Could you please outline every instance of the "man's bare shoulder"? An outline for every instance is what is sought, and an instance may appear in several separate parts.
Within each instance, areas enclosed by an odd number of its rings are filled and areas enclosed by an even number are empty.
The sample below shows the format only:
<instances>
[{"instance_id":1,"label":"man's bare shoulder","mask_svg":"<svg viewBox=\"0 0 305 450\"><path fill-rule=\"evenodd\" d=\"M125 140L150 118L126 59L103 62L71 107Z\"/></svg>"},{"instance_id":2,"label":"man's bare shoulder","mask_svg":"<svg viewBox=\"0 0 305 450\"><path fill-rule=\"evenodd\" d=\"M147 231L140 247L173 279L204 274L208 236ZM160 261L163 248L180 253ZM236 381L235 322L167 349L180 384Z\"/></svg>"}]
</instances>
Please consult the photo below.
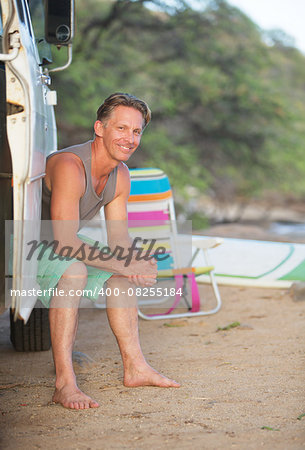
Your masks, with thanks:
<instances>
[{"instance_id":1,"label":"man's bare shoulder","mask_svg":"<svg viewBox=\"0 0 305 450\"><path fill-rule=\"evenodd\" d=\"M130 177L129 170L127 166L127 165L122 162L120 162L118 166L117 177L117 184L116 195L119 195L123 193L127 195L129 194L130 188Z\"/></svg>"},{"instance_id":2,"label":"man's bare shoulder","mask_svg":"<svg viewBox=\"0 0 305 450\"><path fill-rule=\"evenodd\" d=\"M127 166L121 161L117 167L117 179L115 195L113 199L105 206L105 215L107 220L127 220L127 202L130 191L130 179L129 170Z\"/></svg>"},{"instance_id":3,"label":"man's bare shoulder","mask_svg":"<svg viewBox=\"0 0 305 450\"><path fill-rule=\"evenodd\" d=\"M80 158L76 155L72 153L60 153L56 154L48 159L46 166L46 171L45 182L47 186L51 191L55 184L62 183L70 183L74 184L75 182L79 184L83 180L85 183L85 174L83 164Z\"/></svg>"},{"instance_id":4,"label":"man's bare shoulder","mask_svg":"<svg viewBox=\"0 0 305 450\"><path fill-rule=\"evenodd\" d=\"M66 170L70 168L72 170L76 170L76 168L83 168L83 165L81 160L79 156L78 156L73 153L68 152L64 153L60 153L56 154L56 152L52 157L47 160L46 168L52 171L55 167L57 171L61 169Z\"/></svg>"},{"instance_id":5,"label":"man's bare shoulder","mask_svg":"<svg viewBox=\"0 0 305 450\"><path fill-rule=\"evenodd\" d=\"M120 162L118 166L118 174L117 172L118 180L121 182L125 183L130 184L130 175L129 170L126 164L122 162Z\"/></svg>"}]
</instances>

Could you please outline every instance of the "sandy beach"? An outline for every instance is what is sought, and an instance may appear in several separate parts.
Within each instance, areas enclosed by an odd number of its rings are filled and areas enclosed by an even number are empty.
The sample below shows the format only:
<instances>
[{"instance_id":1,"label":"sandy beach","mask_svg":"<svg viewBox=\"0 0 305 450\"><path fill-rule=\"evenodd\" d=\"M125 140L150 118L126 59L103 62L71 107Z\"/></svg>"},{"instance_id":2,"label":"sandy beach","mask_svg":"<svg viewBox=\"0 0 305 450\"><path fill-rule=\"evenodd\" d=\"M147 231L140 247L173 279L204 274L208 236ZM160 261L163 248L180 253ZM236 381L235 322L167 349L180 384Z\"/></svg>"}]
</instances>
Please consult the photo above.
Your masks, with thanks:
<instances>
[{"instance_id":1,"label":"sandy beach","mask_svg":"<svg viewBox=\"0 0 305 450\"><path fill-rule=\"evenodd\" d=\"M71 411L50 402L53 390L54 374L51 351L38 353L16 353L10 345L7 313L0 318L0 356L1 448L6 449L122 449L154 448L159 449L225 449L229 448L246 449L305 449L305 398L304 383L305 301L295 302L287 291L252 288L220 287L224 306L216 315L197 318L151 322L139 321L143 350L149 362L162 373L179 381L182 385L180 389L140 388L125 388L122 384L122 366L117 346L108 325L105 309L81 309L79 330L75 350L89 356L93 361L86 365L75 364L79 385L87 393L101 403L100 409ZM227 327L234 322L241 324L233 328Z\"/></svg>"}]
</instances>

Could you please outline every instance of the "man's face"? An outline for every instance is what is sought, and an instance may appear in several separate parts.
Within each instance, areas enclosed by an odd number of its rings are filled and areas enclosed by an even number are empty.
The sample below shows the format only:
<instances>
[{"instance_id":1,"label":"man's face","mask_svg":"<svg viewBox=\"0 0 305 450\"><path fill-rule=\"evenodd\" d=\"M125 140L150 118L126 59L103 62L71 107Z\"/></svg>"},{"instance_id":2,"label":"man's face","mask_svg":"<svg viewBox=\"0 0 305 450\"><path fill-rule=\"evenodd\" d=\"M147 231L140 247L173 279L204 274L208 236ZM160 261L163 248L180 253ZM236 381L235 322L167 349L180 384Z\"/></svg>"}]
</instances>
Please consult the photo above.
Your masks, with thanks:
<instances>
[{"instance_id":1,"label":"man's face","mask_svg":"<svg viewBox=\"0 0 305 450\"><path fill-rule=\"evenodd\" d=\"M111 158L117 161L127 161L137 148L140 143L143 125L143 117L141 112L131 107L121 106L117 106L114 110L105 125L98 121L97 120L95 129L97 136L102 137L103 141L104 147Z\"/></svg>"}]
</instances>

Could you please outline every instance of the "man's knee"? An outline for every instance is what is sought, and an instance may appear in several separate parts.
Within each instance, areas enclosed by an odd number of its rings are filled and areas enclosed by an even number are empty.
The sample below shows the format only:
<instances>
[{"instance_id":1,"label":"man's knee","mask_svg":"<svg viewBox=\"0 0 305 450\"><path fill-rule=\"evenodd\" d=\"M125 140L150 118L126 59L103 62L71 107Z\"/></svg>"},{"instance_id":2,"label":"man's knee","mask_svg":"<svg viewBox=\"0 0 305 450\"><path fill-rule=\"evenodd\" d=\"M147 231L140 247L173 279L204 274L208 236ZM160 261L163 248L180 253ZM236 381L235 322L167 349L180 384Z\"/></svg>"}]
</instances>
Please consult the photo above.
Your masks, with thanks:
<instances>
[{"instance_id":1,"label":"man's knee","mask_svg":"<svg viewBox=\"0 0 305 450\"><path fill-rule=\"evenodd\" d=\"M120 290L124 289L128 290L129 287L131 287L131 285L129 281L128 282L128 278L124 277L111 276L107 281L106 283L107 287L111 289L111 290L117 288L122 289Z\"/></svg>"},{"instance_id":2,"label":"man's knee","mask_svg":"<svg viewBox=\"0 0 305 450\"><path fill-rule=\"evenodd\" d=\"M68 285L75 289L82 289L86 286L88 277L87 267L86 266L83 262L79 261L72 264L68 267L62 276L60 280L62 284Z\"/></svg>"}]
</instances>

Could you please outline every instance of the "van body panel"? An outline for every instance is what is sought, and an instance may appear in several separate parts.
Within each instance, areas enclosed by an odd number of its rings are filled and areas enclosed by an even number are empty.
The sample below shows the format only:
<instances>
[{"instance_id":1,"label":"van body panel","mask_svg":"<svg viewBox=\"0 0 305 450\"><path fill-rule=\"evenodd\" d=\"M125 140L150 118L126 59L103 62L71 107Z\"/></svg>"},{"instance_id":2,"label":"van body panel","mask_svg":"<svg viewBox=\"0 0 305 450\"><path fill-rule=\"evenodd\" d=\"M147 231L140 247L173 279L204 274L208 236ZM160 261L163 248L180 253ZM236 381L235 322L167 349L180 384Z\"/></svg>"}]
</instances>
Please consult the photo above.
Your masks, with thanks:
<instances>
[{"instance_id":1,"label":"van body panel","mask_svg":"<svg viewBox=\"0 0 305 450\"><path fill-rule=\"evenodd\" d=\"M12 289L16 291L26 291L38 287L36 282L37 262L34 258L28 261L26 257L29 249L28 243L33 240L39 240L40 230L41 202L41 185L45 170L46 155L57 149L56 125L53 106L47 104L46 96L49 88L43 82L43 74L31 24L31 20L28 9L27 2L23 0L13 0L14 16L4 36L4 41L9 34L19 33L20 41L20 48L17 58L12 61L5 63L6 69L6 93L8 106L7 127L7 137L11 153L13 178L13 211L14 223L13 242ZM7 291L6 307L12 307L15 311L15 317L21 316L26 322L36 302L36 298L32 296L10 295ZM7 1L1 1L4 25L5 30L8 14ZM8 49L8 41L3 45Z\"/></svg>"}]
</instances>

